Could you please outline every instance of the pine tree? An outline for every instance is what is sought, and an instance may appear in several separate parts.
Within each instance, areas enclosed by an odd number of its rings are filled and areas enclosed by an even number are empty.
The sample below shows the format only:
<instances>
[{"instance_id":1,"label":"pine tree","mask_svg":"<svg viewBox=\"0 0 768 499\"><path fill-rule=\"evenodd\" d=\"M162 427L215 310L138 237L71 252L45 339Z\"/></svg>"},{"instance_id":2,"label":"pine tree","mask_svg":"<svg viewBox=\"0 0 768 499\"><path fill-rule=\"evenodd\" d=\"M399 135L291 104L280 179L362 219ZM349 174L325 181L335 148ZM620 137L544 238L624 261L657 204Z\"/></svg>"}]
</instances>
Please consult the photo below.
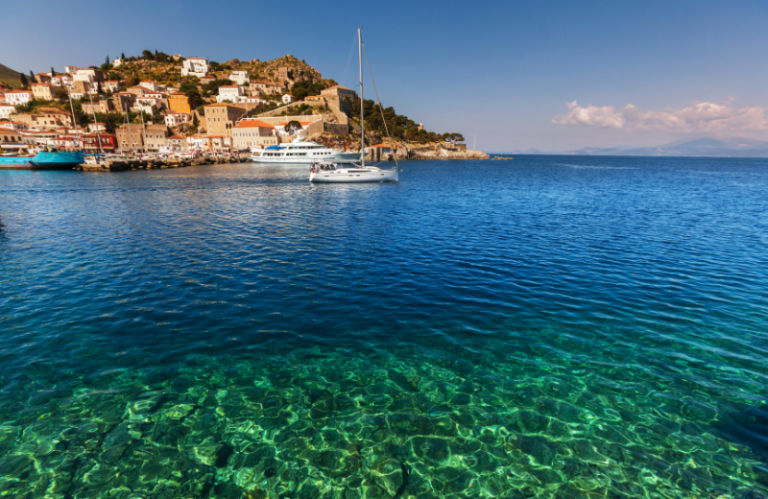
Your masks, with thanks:
<instances>
[{"instance_id":1,"label":"pine tree","mask_svg":"<svg viewBox=\"0 0 768 499\"><path fill-rule=\"evenodd\" d=\"M35 76L32 70L30 70L29 73L29 82L32 83L37 83L37 81Z\"/></svg>"},{"instance_id":2,"label":"pine tree","mask_svg":"<svg viewBox=\"0 0 768 499\"><path fill-rule=\"evenodd\" d=\"M51 67L51 75L52 77L57 75L56 74L56 73L53 67Z\"/></svg>"},{"instance_id":3,"label":"pine tree","mask_svg":"<svg viewBox=\"0 0 768 499\"><path fill-rule=\"evenodd\" d=\"M29 84L29 83L26 76L22 73L21 75L20 73L20 83L22 88L24 89L28 88Z\"/></svg>"},{"instance_id":4,"label":"pine tree","mask_svg":"<svg viewBox=\"0 0 768 499\"><path fill-rule=\"evenodd\" d=\"M110 63L110 59L108 55L107 54L105 64L109 65Z\"/></svg>"},{"instance_id":5,"label":"pine tree","mask_svg":"<svg viewBox=\"0 0 768 499\"><path fill-rule=\"evenodd\" d=\"M121 53L121 60L123 60L124 62L125 58L125 54L123 53Z\"/></svg>"}]
</instances>

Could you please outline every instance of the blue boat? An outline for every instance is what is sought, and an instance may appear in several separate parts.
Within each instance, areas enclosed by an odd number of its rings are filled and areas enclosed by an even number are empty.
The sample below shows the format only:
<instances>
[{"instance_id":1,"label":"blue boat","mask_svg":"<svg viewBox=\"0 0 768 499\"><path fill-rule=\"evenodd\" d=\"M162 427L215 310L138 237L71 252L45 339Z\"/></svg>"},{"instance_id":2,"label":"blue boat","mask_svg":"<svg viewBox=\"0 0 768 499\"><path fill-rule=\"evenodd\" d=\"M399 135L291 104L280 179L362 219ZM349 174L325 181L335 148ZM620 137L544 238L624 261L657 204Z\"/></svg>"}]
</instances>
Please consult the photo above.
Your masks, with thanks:
<instances>
[{"instance_id":1,"label":"blue boat","mask_svg":"<svg viewBox=\"0 0 768 499\"><path fill-rule=\"evenodd\" d=\"M0 156L0 169L24 169L47 170L69 170L80 164L84 163L85 158L85 154L81 152L39 152L34 156L30 157L6 156Z\"/></svg>"}]
</instances>

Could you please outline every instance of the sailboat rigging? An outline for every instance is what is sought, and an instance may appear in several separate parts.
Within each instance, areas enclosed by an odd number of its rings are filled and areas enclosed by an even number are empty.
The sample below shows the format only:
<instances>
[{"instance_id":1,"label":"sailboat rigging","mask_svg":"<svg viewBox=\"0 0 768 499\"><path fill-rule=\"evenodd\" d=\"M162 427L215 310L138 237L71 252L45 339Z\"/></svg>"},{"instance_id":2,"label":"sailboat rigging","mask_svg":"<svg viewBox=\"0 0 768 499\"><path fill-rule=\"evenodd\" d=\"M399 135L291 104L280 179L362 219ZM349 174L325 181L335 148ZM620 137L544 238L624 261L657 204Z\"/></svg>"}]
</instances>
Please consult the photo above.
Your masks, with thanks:
<instances>
[{"instance_id":1,"label":"sailboat rigging","mask_svg":"<svg viewBox=\"0 0 768 499\"><path fill-rule=\"evenodd\" d=\"M355 182L373 182L398 181L398 168L390 169L381 169L374 166L365 166L365 133L364 110L363 75L362 59L363 55L363 46L361 34L361 28L358 28L359 72L360 96L360 114L361 144L359 164L351 162L343 166L337 163L312 163L310 170L310 182L342 182L346 183ZM390 136L390 144L393 143Z\"/></svg>"}]
</instances>

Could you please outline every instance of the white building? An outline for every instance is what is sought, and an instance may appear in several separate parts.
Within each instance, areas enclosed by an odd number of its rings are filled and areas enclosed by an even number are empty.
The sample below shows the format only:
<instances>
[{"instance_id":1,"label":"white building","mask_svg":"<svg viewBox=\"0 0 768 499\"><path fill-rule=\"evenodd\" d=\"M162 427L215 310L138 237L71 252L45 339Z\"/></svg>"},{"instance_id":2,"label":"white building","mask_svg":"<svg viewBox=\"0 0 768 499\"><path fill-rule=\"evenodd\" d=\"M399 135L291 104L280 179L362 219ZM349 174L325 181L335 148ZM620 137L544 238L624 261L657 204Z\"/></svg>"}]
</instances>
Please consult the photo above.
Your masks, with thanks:
<instances>
[{"instance_id":1,"label":"white building","mask_svg":"<svg viewBox=\"0 0 768 499\"><path fill-rule=\"evenodd\" d=\"M31 91L23 90L12 90L5 93L5 98L7 103L14 106L28 103L33 97L33 93Z\"/></svg>"},{"instance_id":2,"label":"white building","mask_svg":"<svg viewBox=\"0 0 768 499\"><path fill-rule=\"evenodd\" d=\"M0 123L0 128L17 131L24 131L29 129L28 124L21 122L17 122L9 121L7 122Z\"/></svg>"},{"instance_id":3,"label":"white building","mask_svg":"<svg viewBox=\"0 0 768 499\"><path fill-rule=\"evenodd\" d=\"M76 71L76 72L73 76L73 81L81 81L89 83L94 83L94 75L93 70L81 69Z\"/></svg>"},{"instance_id":4,"label":"white building","mask_svg":"<svg viewBox=\"0 0 768 499\"><path fill-rule=\"evenodd\" d=\"M142 96L138 96L132 110L139 112L144 112L148 114L152 114L155 109L162 109L161 100L154 97Z\"/></svg>"},{"instance_id":5,"label":"white building","mask_svg":"<svg viewBox=\"0 0 768 499\"><path fill-rule=\"evenodd\" d=\"M229 78L232 81L242 86L244 83L249 81L249 72L244 70L239 70L237 71L232 71L232 72Z\"/></svg>"},{"instance_id":6,"label":"white building","mask_svg":"<svg viewBox=\"0 0 768 499\"><path fill-rule=\"evenodd\" d=\"M267 101L257 96L245 96L240 98L240 103L264 103Z\"/></svg>"},{"instance_id":7,"label":"white building","mask_svg":"<svg viewBox=\"0 0 768 499\"><path fill-rule=\"evenodd\" d=\"M196 76L200 78L206 75L209 70L208 62L206 58L187 58L183 63L181 74L183 76Z\"/></svg>"},{"instance_id":8,"label":"white building","mask_svg":"<svg viewBox=\"0 0 768 499\"><path fill-rule=\"evenodd\" d=\"M15 111L15 106L7 104L0 104L0 119L9 119L10 115L14 113Z\"/></svg>"},{"instance_id":9,"label":"white building","mask_svg":"<svg viewBox=\"0 0 768 499\"><path fill-rule=\"evenodd\" d=\"M81 69L81 68L74 66L65 66L65 72L71 75L75 74L77 71Z\"/></svg>"},{"instance_id":10,"label":"white building","mask_svg":"<svg viewBox=\"0 0 768 499\"><path fill-rule=\"evenodd\" d=\"M64 86L70 86L73 81L72 75L67 74L57 74L51 78L50 84L57 87Z\"/></svg>"},{"instance_id":11,"label":"white building","mask_svg":"<svg viewBox=\"0 0 768 499\"><path fill-rule=\"evenodd\" d=\"M104 82L102 87L104 91L113 92L113 93L119 91L120 81L113 80L109 80Z\"/></svg>"},{"instance_id":12,"label":"white building","mask_svg":"<svg viewBox=\"0 0 768 499\"><path fill-rule=\"evenodd\" d=\"M190 114L184 113L168 112L165 118L165 124L169 127L175 127L180 125L186 123L190 122Z\"/></svg>"},{"instance_id":13,"label":"white building","mask_svg":"<svg viewBox=\"0 0 768 499\"><path fill-rule=\"evenodd\" d=\"M160 91L160 87L156 81L144 80L139 83L140 86L147 89L152 92L158 92Z\"/></svg>"},{"instance_id":14,"label":"white building","mask_svg":"<svg viewBox=\"0 0 768 499\"><path fill-rule=\"evenodd\" d=\"M284 94L282 97L282 101L286 104L293 102L294 98L292 95L293 94Z\"/></svg>"},{"instance_id":15,"label":"white building","mask_svg":"<svg viewBox=\"0 0 768 499\"><path fill-rule=\"evenodd\" d=\"M89 132L106 132L106 127L103 123L97 122L99 123L90 123L88 124L88 128Z\"/></svg>"},{"instance_id":16,"label":"white building","mask_svg":"<svg viewBox=\"0 0 768 499\"><path fill-rule=\"evenodd\" d=\"M115 68L119 67L122 63L122 59L118 58L112 61L112 66Z\"/></svg>"},{"instance_id":17,"label":"white building","mask_svg":"<svg viewBox=\"0 0 768 499\"><path fill-rule=\"evenodd\" d=\"M225 100L236 104L242 101L240 100L245 96L245 92L243 88L237 85L226 85L219 87L219 93L216 98L218 103L224 102Z\"/></svg>"},{"instance_id":18,"label":"white building","mask_svg":"<svg viewBox=\"0 0 768 499\"><path fill-rule=\"evenodd\" d=\"M80 99L86 95L86 93L78 90L70 90L69 93L70 98L74 100Z\"/></svg>"}]
</instances>

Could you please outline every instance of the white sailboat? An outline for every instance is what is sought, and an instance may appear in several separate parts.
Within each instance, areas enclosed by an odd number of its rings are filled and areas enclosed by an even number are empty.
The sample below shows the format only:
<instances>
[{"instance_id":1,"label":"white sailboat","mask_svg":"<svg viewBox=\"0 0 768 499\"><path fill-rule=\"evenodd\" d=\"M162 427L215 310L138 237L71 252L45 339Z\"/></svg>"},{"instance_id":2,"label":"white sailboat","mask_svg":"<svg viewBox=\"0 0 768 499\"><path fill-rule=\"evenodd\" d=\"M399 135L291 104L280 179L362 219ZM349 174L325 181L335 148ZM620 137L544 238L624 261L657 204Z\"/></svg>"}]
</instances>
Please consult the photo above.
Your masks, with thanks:
<instances>
[{"instance_id":1,"label":"white sailboat","mask_svg":"<svg viewBox=\"0 0 768 499\"><path fill-rule=\"evenodd\" d=\"M361 29L358 27L360 102L361 146L359 163L348 163L314 162L310 169L310 182L341 183L398 181L398 167L391 169L383 169L373 166L365 166L365 140L364 117L363 82L362 49Z\"/></svg>"}]
</instances>

